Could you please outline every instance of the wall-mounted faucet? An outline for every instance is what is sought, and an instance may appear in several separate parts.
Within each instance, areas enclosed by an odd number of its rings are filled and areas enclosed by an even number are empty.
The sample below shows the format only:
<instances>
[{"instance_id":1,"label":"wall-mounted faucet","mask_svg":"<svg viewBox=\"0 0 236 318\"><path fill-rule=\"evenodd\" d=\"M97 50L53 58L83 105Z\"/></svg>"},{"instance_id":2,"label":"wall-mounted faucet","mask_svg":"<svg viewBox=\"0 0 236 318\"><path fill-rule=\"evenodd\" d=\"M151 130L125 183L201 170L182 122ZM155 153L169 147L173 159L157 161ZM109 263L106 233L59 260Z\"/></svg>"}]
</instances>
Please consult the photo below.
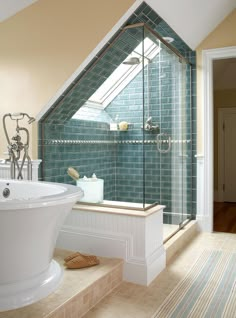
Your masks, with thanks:
<instances>
[{"instance_id":1,"label":"wall-mounted faucet","mask_svg":"<svg viewBox=\"0 0 236 318\"><path fill-rule=\"evenodd\" d=\"M29 145L29 130L24 127L19 127L19 121L27 117L28 119L28 124L31 124L35 119L31 117L26 113L8 113L3 116L3 126L6 137L8 144L8 151L9 157L6 161L10 161L10 171L11 179L23 179L22 171L25 163L27 160L27 179L32 181L32 166L31 159L28 153ZM8 116L12 120L16 120L16 134L10 139L7 131L6 124L6 119ZM21 136L19 132L24 131L26 135L26 141L24 145L21 140ZM23 152L23 156L21 164L19 162L21 155L22 150Z\"/></svg>"},{"instance_id":2,"label":"wall-mounted faucet","mask_svg":"<svg viewBox=\"0 0 236 318\"><path fill-rule=\"evenodd\" d=\"M159 132L159 126L158 124L154 125L153 125L152 121L152 117L150 115L146 121L143 128L143 125L141 128L145 130L145 131L149 131L157 133Z\"/></svg>"}]
</instances>

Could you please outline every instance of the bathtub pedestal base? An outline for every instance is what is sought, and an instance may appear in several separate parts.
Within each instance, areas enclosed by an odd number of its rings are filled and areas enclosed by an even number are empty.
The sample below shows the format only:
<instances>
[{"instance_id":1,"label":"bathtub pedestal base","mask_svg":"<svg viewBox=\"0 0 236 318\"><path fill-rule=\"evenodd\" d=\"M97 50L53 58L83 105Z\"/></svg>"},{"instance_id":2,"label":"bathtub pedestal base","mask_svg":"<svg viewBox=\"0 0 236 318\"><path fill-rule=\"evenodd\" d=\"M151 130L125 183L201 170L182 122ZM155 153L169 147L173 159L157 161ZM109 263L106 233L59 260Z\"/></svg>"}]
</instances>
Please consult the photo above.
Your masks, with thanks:
<instances>
[{"instance_id":1,"label":"bathtub pedestal base","mask_svg":"<svg viewBox=\"0 0 236 318\"><path fill-rule=\"evenodd\" d=\"M30 279L25 280L7 284L0 284L0 311L4 311L19 308L34 303L39 300L47 296L55 290L56 290L62 279L63 273L62 269L58 263L54 260L52 260L47 270L41 273L37 276Z\"/></svg>"}]
</instances>

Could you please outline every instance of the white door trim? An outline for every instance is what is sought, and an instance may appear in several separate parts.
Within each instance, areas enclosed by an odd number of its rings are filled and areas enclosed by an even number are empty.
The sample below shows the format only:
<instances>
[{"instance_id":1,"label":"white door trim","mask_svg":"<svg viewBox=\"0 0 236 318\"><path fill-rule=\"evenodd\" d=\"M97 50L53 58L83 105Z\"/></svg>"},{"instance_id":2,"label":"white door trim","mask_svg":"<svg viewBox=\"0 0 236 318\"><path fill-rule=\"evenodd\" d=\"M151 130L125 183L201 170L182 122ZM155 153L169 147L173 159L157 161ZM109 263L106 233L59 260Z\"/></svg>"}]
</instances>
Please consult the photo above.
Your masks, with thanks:
<instances>
[{"instance_id":1,"label":"white door trim","mask_svg":"<svg viewBox=\"0 0 236 318\"><path fill-rule=\"evenodd\" d=\"M209 232L213 232L213 162L213 95L213 60L229 58L236 57L236 46L232 47L229 47L205 50L202 51L202 95L202 100L203 128L203 138L204 148L203 146L205 160L204 167L204 177L202 180L203 196L202 200L204 209L203 214L203 219L202 230ZM197 204L200 205L199 201Z\"/></svg>"},{"instance_id":2,"label":"white door trim","mask_svg":"<svg viewBox=\"0 0 236 318\"><path fill-rule=\"evenodd\" d=\"M225 162L224 161L224 136L223 129L222 129L225 117L225 115L231 114L235 114L236 112L236 108L232 107L230 108L219 108L218 111L218 201L223 203L224 199L224 195L223 186L225 182L224 169Z\"/></svg>"}]
</instances>

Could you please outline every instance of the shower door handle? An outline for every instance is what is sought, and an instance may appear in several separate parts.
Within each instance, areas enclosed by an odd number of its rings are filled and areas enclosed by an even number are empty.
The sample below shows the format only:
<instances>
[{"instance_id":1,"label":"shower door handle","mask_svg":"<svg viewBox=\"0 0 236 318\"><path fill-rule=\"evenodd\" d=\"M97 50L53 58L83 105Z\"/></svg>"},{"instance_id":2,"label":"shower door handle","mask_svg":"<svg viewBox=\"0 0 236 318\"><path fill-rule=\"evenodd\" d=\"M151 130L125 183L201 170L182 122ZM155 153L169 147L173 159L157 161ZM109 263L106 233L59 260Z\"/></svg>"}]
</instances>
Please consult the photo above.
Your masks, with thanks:
<instances>
[{"instance_id":1,"label":"shower door handle","mask_svg":"<svg viewBox=\"0 0 236 318\"><path fill-rule=\"evenodd\" d=\"M157 150L161 153L166 153L170 152L171 148L171 137L166 133L159 133L161 134L157 134ZM166 142L167 146L165 149L162 149L162 144L165 144ZM162 139L163 138L165 139Z\"/></svg>"}]
</instances>

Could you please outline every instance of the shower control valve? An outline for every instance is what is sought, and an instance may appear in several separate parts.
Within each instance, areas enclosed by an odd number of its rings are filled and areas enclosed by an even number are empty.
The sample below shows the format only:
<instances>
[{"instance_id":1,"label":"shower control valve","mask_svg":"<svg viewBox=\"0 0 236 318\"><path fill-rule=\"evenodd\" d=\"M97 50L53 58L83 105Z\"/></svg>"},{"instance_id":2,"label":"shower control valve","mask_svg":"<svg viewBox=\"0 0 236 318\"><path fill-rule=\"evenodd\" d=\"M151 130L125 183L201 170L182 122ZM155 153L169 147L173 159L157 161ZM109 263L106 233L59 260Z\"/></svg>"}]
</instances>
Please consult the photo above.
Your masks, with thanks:
<instances>
[{"instance_id":1,"label":"shower control valve","mask_svg":"<svg viewBox=\"0 0 236 318\"><path fill-rule=\"evenodd\" d=\"M158 133L159 131L159 126L158 124L154 125L152 123L152 117L150 116L146 121L143 128L143 126L140 127L146 131L149 131Z\"/></svg>"}]
</instances>

